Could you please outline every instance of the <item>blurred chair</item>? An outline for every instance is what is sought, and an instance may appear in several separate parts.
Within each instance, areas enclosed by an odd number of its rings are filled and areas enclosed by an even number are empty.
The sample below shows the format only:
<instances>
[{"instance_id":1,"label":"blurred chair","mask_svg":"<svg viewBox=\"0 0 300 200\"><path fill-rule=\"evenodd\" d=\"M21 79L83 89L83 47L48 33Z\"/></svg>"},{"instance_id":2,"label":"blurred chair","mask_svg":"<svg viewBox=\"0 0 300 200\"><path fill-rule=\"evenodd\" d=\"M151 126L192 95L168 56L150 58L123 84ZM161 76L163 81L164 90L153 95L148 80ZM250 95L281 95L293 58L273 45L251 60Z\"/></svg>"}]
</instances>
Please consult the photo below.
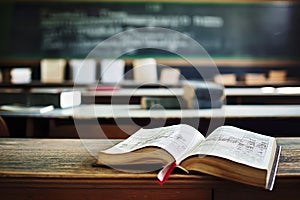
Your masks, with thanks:
<instances>
[{"instance_id":1,"label":"blurred chair","mask_svg":"<svg viewBox=\"0 0 300 200\"><path fill-rule=\"evenodd\" d=\"M73 79L74 83L81 84L92 84L96 83L96 73L97 61L94 59L84 59L86 60L80 59L71 59L69 62L70 67L71 71L72 81Z\"/></svg>"},{"instance_id":2,"label":"blurred chair","mask_svg":"<svg viewBox=\"0 0 300 200\"><path fill-rule=\"evenodd\" d=\"M161 84L174 85L178 84L179 80L181 74L179 69L171 68L166 68L161 70L160 81Z\"/></svg>"},{"instance_id":3,"label":"blurred chair","mask_svg":"<svg viewBox=\"0 0 300 200\"><path fill-rule=\"evenodd\" d=\"M101 82L104 83L118 83L123 81L124 79L124 73L125 65L125 61L121 59L104 59L102 60L101 61Z\"/></svg>"},{"instance_id":4,"label":"blurred chair","mask_svg":"<svg viewBox=\"0 0 300 200\"><path fill-rule=\"evenodd\" d=\"M41 82L46 83L62 83L64 80L65 68L67 63L65 59L42 59L41 62Z\"/></svg>"},{"instance_id":5,"label":"blurred chair","mask_svg":"<svg viewBox=\"0 0 300 200\"><path fill-rule=\"evenodd\" d=\"M155 59L151 58L146 58L144 59L139 59L133 60L133 73L134 81L138 82L139 83L156 83L158 82L157 73L157 64Z\"/></svg>"},{"instance_id":6,"label":"blurred chair","mask_svg":"<svg viewBox=\"0 0 300 200\"><path fill-rule=\"evenodd\" d=\"M237 81L236 75L234 74L217 74L219 75L215 75L214 78L214 82L224 86L229 86L236 85Z\"/></svg>"},{"instance_id":7,"label":"blurred chair","mask_svg":"<svg viewBox=\"0 0 300 200\"><path fill-rule=\"evenodd\" d=\"M9 137L9 131L6 123L2 117L0 115L0 137Z\"/></svg>"},{"instance_id":8,"label":"blurred chair","mask_svg":"<svg viewBox=\"0 0 300 200\"><path fill-rule=\"evenodd\" d=\"M30 68L13 68L10 73L11 77L11 81L12 83L21 84L30 83L31 81L31 75L32 73Z\"/></svg>"}]
</instances>

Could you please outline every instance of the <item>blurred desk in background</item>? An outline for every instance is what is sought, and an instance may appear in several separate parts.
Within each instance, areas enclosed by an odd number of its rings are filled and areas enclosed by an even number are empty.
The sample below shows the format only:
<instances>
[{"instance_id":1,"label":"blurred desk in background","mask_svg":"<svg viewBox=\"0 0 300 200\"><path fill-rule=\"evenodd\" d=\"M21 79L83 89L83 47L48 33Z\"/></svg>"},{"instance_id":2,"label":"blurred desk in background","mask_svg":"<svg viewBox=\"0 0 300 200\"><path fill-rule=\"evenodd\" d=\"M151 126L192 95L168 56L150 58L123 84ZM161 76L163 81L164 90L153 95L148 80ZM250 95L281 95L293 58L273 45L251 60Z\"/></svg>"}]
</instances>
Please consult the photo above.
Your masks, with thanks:
<instances>
[{"instance_id":1,"label":"blurred desk in background","mask_svg":"<svg viewBox=\"0 0 300 200\"><path fill-rule=\"evenodd\" d=\"M225 105L220 109L180 110L142 110L139 105L106 105L93 104L89 105L83 105L68 109L57 109L43 114L25 113L7 112L1 111L0 114L4 118L8 125L12 137L78 137L76 126L77 122L85 127L86 138L99 138L99 124L105 133L105 137L112 138L125 138L141 127L149 128L158 127L182 123L189 124L197 128L204 134L213 130L217 127L224 124L231 125L268 135L277 136L299 136L298 128L300 120L300 105Z\"/></svg>"},{"instance_id":2,"label":"blurred desk in background","mask_svg":"<svg viewBox=\"0 0 300 200\"><path fill-rule=\"evenodd\" d=\"M248 104L253 104L257 105L262 104L274 104L272 105L281 104L299 104L300 106L300 87L262 87L258 88L225 88L225 92L227 103L228 104L233 105L241 104L243 105Z\"/></svg>"},{"instance_id":3,"label":"blurred desk in background","mask_svg":"<svg viewBox=\"0 0 300 200\"><path fill-rule=\"evenodd\" d=\"M226 99L226 103L230 105L244 104L245 105L253 104L257 105L262 104L300 104L300 87L280 87L276 88L272 87L266 87L248 88L225 88L224 92ZM152 97L172 97L176 98L181 99L183 95L183 89L178 87L179 88L122 88L118 90L106 91L92 91L82 90L82 100L84 104L140 104L141 98L145 96Z\"/></svg>"}]
</instances>

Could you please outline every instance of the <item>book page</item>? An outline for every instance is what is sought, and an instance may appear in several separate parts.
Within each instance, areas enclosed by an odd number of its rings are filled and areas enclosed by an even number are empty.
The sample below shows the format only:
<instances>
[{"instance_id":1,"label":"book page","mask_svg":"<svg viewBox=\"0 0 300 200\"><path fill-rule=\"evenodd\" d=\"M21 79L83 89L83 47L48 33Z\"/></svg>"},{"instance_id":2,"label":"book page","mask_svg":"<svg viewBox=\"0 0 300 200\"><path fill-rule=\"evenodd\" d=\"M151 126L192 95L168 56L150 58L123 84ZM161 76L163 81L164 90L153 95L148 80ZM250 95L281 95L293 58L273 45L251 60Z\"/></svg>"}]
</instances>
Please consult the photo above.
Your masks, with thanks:
<instances>
[{"instance_id":1,"label":"book page","mask_svg":"<svg viewBox=\"0 0 300 200\"><path fill-rule=\"evenodd\" d=\"M199 154L202 155L210 155L217 156L229 159L236 162L245 164L254 167L263 169L267 169L272 152L272 148L275 142L275 138L255 133L234 127L228 126L224 126L217 129L211 134L207 137L205 141L201 143L198 147L194 149L191 155Z\"/></svg>"},{"instance_id":2,"label":"book page","mask_svg":"<svg viewBox=\"0 0 300 200\"><path fill-rule=\"evenodd\" d=\"M145 147L150 146L154 146L159 147L168 151L175 159L177 163L186 153L191 151L199 142L205 139L203 135L197 130L191 126L182 124L180 125L175 125L166 127L150 129L141 129L125 140L116 145L109 149L103 151L104 153L115 154L130 152Z\"/></svg>"}]
</instances>

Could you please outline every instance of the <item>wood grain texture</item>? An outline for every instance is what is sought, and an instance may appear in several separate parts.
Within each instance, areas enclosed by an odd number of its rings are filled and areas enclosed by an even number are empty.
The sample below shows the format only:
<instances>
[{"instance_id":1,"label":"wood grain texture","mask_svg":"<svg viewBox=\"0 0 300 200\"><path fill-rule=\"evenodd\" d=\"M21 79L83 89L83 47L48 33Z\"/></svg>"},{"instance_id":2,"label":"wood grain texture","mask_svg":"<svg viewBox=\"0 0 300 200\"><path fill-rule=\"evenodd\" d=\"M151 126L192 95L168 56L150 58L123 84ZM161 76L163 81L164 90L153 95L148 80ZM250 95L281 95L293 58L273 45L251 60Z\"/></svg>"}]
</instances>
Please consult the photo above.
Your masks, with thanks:
<instances>
[{"instance_id":1,"label":"wood grain texture","mask_svg":"<svg viewBox=\"0 0 300 200\"><path fill-rule=\"evenodd\" d=\"M295 189L300 182L300 138L278 138L277 141L282 147L282 151L274 191L270 192L249 186L224 180L210 176L201 174L197 175L173 174L165 185L161 186L157 185L156 172L134 174L122 172L108 168L101 167L92 167L98 152L120 141L121 140L96 140L88 139L84 140L74 139L25 139L3 138L0 141L0 187L1 199L96 199L101 197L101 199L177 199L239 199L242 194L248 194L249 197L256 197L256 199L280 199L276 197L284 197L289 190L293 189L289 194L290 200L299 195L299 190Z\"/></svg>"},{"instance_id":2,"label":"wood grain texture","mask_svg":"<svg viewBox=\"0 0 300 200\"><path fill-rule=\"evenodd\" d=\"M155 178L155 173L133 174L123 173L107 168L102 168L92 167L92 164L96 161L97 153L102 149L104 149L120 141L121 140L97 140L61 139L22 139L2 138L0 141L0 177L38 177L42 178L46 177L59 178L142 178ZM282 146L282 150L280 160L277 177L300 177L300 138L278 138L278 143Z\"/></svg>"},{"instance_id":3,"label":"wood grain texture","mask_svg":"<svg viewBox=\"0 0 300 200\"><path fill-rule=\"evenodd\" d=\"M278 143L282 146L282 151L281 153L279 165L277 177L289 177L291 178L300 177L300 138L296 137L292 138L277 138Z\"/></svg>"}]
</instances>

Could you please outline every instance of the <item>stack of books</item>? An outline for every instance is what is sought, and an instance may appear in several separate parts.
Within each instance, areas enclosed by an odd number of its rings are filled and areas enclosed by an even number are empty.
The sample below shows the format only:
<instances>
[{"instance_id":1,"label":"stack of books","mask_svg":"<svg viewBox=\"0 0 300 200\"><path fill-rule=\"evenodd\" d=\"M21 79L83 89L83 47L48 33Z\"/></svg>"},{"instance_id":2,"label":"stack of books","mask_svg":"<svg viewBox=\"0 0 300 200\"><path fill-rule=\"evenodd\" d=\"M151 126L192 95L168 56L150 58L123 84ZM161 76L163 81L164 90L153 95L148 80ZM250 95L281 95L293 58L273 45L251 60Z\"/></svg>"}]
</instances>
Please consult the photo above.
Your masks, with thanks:
<instances>
[{"instance_id":1,"label":"stack of books","mask_svg":"<svg viewBox=\"0 0 300 200\"><path fill-rule=\"evenodd\" d=\"M224 103L225 103L224 98L225 100L224 90L223 86L212 82L196 81L188 81L183 86L184 93L183 91L183 96L165 97L141 97L141 108L144 109L202 109L217 108L221 108Z\"/></svg>"},{"instance_id":2,"label":"stack of books","mask_svg":"<svg viewBox=\"0 0 300 200\"><path fill-rule=\"evenodd\" d=\"M8 106L16 105L20 106L21 105L25 107L42 107L51 105L55 108L68 108L80 105L81 103L81 92L70 89L62 89L42 88L33 88L28 91L23 90L19 89L6 89L0 90L0 105L10 105Z\"/></svg>"},{"instance_id":3,"label":"stack of books","mask_svg":"<svg viewBox=\"0 0 300 200\"><path fill-rule=\"evenodd\" d=\"M220 85L212 82L192 81L188 81L190 82L185 83L183 87L184 91L183 98L185 100L186 106L187 108L192 109L217 108L221 108L224 103L225 96L224 94L224 90L223 86Z\"/></svg>"}]
</instances>

